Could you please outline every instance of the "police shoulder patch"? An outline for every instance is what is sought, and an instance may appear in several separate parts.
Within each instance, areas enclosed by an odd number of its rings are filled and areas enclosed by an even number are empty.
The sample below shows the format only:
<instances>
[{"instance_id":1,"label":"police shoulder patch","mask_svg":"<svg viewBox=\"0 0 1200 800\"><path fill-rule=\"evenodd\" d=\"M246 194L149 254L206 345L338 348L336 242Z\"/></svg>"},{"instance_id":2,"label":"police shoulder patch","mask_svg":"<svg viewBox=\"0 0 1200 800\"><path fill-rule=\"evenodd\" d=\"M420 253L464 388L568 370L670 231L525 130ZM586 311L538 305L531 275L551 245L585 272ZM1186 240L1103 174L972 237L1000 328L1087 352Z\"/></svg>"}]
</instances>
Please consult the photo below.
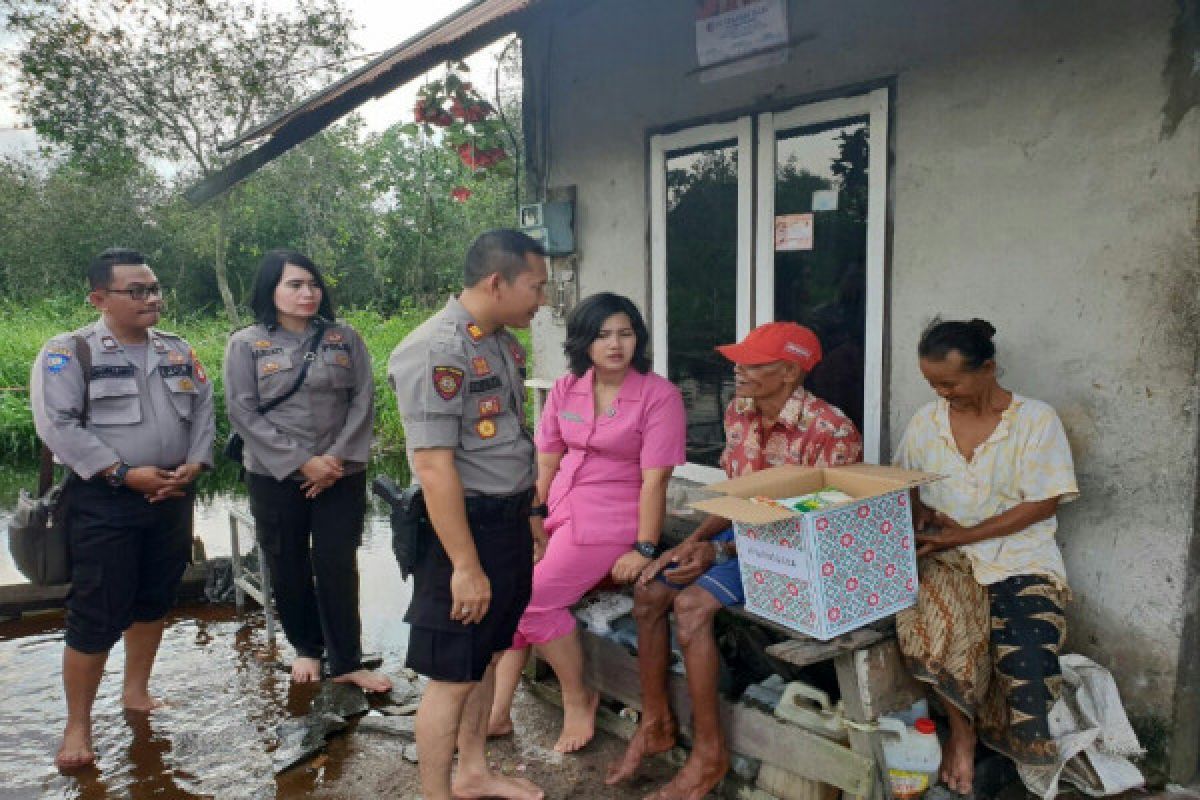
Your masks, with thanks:
<instances>
[{"instance_id":1,"label":"police shoulder patch","mask_svg":"<svg viewBox=\"0 0 1200 800\"><path fill-rule=\"evenodd\" d=\"M465 375L464 370L451 366L434 366L432 370L432 379L435 391L444 400L448 401L454 398L461 390Z\"/></svg>"},{"instance_id":2,"label":"police shoulder patch","mask_svg":"<svg viewBox=\"0 0 1200 800\"><path fill-rule=\"evenodd\" d=\"M47 371L52 374L58 374L62 372L70 362L73 354L66 348L56 347L48 348L44 357L43 362Z\"/></svg>"}]
</instances>

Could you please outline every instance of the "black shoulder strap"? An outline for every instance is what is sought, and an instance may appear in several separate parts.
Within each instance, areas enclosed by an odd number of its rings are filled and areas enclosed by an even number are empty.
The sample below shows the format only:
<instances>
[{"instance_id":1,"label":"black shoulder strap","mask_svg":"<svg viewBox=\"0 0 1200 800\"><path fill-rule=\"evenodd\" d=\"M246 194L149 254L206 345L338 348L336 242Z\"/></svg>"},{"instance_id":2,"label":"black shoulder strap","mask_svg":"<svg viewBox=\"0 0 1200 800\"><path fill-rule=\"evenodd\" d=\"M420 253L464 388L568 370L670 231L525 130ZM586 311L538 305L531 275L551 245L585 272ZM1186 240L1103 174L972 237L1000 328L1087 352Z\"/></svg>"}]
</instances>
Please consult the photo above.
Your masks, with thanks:
<instances>
[{"instance_id":1,"label":"black shoulder strap","mask_svg":"<svg viewBox=\"0 0 1200 800\"><path fill-rule=\"evenodd\" d=\"M304 382L311 363L315 360L317 348L325 329L325 322L319 318L316 323L316 330L307 344L304 362L293 386L285 393L256 408L258 413L264 414L277 407L295 394Z\"/></svg>"},{"instance_id":2,"label":"black shoulder strap","mask_svg":"<svg viewBox=\"0 0 1200 800\"><path fill-rule=\"evenodd\" d=\"M80 335L73 336L76 348L76 356L79 361L84 380L83 405L81 415L81 425L86 427L89 414L90 399L89 385L91 377L91 352L86 340ZM43 442L41 446L39 467L38 496L44 496L53 483L53 454Z\"/></svg>"}]
</instances>

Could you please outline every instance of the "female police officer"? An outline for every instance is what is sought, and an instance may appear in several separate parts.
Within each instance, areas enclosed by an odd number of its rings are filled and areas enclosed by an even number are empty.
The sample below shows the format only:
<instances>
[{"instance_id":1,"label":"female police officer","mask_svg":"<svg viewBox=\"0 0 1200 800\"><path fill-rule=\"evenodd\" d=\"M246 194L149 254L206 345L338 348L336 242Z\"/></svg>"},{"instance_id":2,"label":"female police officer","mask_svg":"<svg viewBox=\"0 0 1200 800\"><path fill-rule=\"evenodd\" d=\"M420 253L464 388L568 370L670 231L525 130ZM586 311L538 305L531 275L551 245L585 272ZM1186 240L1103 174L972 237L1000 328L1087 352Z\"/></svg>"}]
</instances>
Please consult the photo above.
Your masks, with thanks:
<instances>
[{"instance_id":1,"label":"female police officer","mask_svg":"<svg viewBox=\"0 0 1200 800\"><path fill-rule=\"evenodd\" d=\"M362 669L356 551L361 541L366 505L365 483L373 420L373 381L368 352L354 329L334 321L332 304L321 274L311 260L296 251L274 250L266 255L258 270L250 303L257 322L231 336L225 359L225 395L232 428L243 438L247 486L258 535L273 576L275 597L285 633L298 654L291 671L294 682L308 682L320 679L322 654L335 681L353 683L369 691L387 691L392 685L384 676Z\"/></svg>"}]
</instances>

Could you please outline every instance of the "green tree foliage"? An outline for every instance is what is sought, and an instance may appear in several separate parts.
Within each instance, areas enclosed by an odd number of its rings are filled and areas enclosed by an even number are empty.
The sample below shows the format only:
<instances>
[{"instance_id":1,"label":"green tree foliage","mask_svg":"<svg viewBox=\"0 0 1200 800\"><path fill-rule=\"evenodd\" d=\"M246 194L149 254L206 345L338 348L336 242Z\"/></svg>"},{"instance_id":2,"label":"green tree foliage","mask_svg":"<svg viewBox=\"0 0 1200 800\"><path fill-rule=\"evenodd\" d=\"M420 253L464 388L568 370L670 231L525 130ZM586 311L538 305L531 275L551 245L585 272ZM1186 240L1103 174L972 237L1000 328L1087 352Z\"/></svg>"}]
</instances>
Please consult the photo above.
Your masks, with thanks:
<instances>
[{"instance_id":1,"label":"green tree foliage","mask_svg":"<svg viewBox=\"0 0 1200 800\"><path fill-rule=\"evenodd\" d=\"M167 304L184 317L203 314L244 304L254 272L265 250L287 245L308 253L325 269L341 308L374 308L385 312L436 305L459 283L464 247L478 232L514 222L516 170L471 168L437 131L431 133L414 124L399 124L381 133L365 134L361 121L352 117L285 153L216 203L197 209L183 202L180 191L193 181L198 165L162 170L165 151L127 146L105 122L90 140L84 128L51 130L66 145L48 152L38 166L0 158L0 215L18 224L0 226L0 302L82 295L84 266L99 250L112 245L134 246L146 253L167 290ZM504 166L517 164L520 116L519 51L514 41L501 56L495 85L478 87L503 114L497 115L514 155ZM49 7L45 0L17 0L24 14ZM469 187L469 197L454 199L454 188ZM162 70L173 63L160 51ZM32 91L37 81L29 79L22 91ZM14 0L0 0L0 8L12 8ZM157 9L169 0L148 0ZM30 19L18 22L32 32Z\"/></svg>"},{"instance_id":2,"label":"green tree foliage","mask_svg":"<svg viewBox=\"0 0 1200 800\"><path fill-rule=\"evenodd\" d=\"M6 221L0 228L0 296L16 299L47 297L83 288L83 268L101 248L119 244L153 250L158 236L145 212L163 202L167 189L160 179L123 151L107 159L72 157L59 161L46 172L14 159L0 159L0 218Z\"/></svg>"},{"instance_id":3,"label":"green tree foliage","mask_svg":"<svg viewBox=\"0 0 1200 800\"><path fill-rule=\"evenodd\" d=\"M459 282L465 245L480 231L513 223L514 214L512 178L489 172L476 176L449 150L426 141L399 126L368 136L353 118L314 137L272 163L230 195L224 215L229 246L228 278L234 300L244 302L261 256L272 247L289 246L310 254L327 274L339 305L388 311L438 304ZM73 155L40 170L17 161L0 159L0 216L16 224L0 226L0 300L21 301L83 293L85 266L100 249L117 244L143 250L168 290L167 301L181 313L200 314L222 307L211 263L214 231L222 216L213 205L194 210L178 194L182 179L168 182L133 159L123 159L100 170L95 160L82 167ZM474 192L464 203L452 199L451 188L466 183Z\"/></svg>"},{"instance_id":4,"label":"green tree foliage","mask_svg":"<svg viewBox=\"0 0 1200 800\"><path fill-rule=\"evenodd\" d=\"M219 143L240 136L254 125L296 102L305 90L331 79L351 50L352 19L337 0L296 0L288 13L271 12L265 5L196 0L32 0L13 4L7 20L9 30L23 38L18 95L21 107L41 136L61 144L82 158L103 160L118 152L163 159L181 167L185 174L208 176L220 168L235 154L219 152ZM221 198L211 227L211 263L218 290L232 322L238 317L226 270L229 236L229 199Z\"/></svg>"}]
</instances>

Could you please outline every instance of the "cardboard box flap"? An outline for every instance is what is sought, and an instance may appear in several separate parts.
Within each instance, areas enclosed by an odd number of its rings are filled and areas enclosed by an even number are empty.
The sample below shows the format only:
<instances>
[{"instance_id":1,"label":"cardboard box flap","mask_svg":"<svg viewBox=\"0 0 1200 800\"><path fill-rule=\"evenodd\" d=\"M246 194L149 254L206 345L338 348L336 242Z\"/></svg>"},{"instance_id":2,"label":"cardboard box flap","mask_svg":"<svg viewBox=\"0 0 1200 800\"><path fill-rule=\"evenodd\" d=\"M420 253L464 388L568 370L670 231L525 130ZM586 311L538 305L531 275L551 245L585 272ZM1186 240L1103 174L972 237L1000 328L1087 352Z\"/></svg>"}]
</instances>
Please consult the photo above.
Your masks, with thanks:
<instances>
[{"instance_id":1,"label":"cardboard box flap","mask_svg":"<svg viewBox=\"0 0 1200 800\"><path fill-rule=\"evenodd\" d=\"M789 465L775 467L706 486L706 491L716 496L688 504L693 508L745 524L765 524L798 516L795 512L774 505L753 501L754 497L785 498L806 494L830 487L838 489L858 500L907 489L941 479L939 475L879 465L857 464L831 468L820 468ZM851 504L853 500L829 507L836 508Z\"/></svg>"},{"instance_id":2,"label":"cardboard box flap","mask_svg":"<svg viewBox=\"0 0 1200 800\"><path fill-rule=\"evenodd\" d=\"M820 468L785 465L763 470L706 486L706 491L723 495L744 498L763 496L775 498L793 496L819 490L824 487L824 471Z\"/></svg>"},{"instance_id":3,"label":"cardboard box flap","mask_svg":"<svg viewBox=\"0 0 1200 800\"><path fill-rule=\"evenodd\" d=\"M904 469L900 467L861 463L851 465L832 467L827 470L827 475L839 473L857 475L869 478L892 482L895 488L905 487L910 488L941 480L943 476L936 474Z\"/></svg>"},{"instance_id":4,"label":"cardboard box flap","mask_svg":"<svg viewBox=\"0 0 1200 800\"><path fill-rule=\"evenodd\" d=\"M789 519L796 515L790 511L770 504L754 502L750 499L729 495L689 503L691 507L714 515L742 523L755 525L771 523Z\"/></svg>"}]
</instances>

